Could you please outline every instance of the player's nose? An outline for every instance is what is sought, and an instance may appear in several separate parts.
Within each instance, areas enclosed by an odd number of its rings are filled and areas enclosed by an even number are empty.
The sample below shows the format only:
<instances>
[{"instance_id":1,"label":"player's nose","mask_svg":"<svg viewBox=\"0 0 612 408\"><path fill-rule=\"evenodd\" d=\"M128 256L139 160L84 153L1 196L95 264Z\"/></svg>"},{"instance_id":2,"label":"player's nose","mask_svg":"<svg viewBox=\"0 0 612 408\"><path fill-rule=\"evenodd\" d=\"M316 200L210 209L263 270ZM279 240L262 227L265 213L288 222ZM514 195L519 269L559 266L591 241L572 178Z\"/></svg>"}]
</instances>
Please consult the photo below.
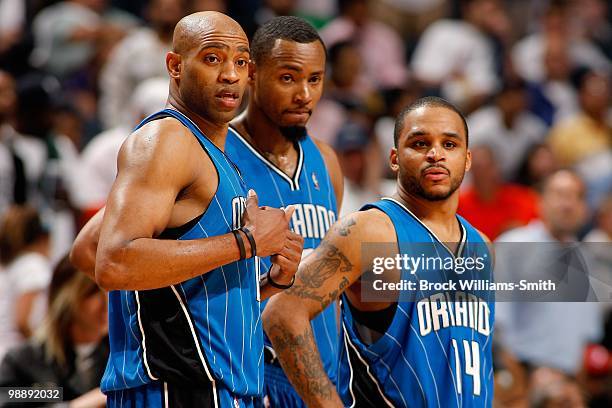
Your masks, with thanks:
<instances>
[{"instance_id":1,"label":"player's nose","mask_svg":"<svg viewBox=\"0 0 612 408\"><path fill-rule=\"evenodd\" d=\"M310 89L307 83L302 85L301 85L298 90L294 95L294 100L299 103L303 105L305 105L311 102L312 98L312 94Z\"/></svg>"},{"instance_id":2,"label":"player's nose","mask_svg":"<svg viewBox=\"0 0 612 408\"><path fill-rule=\"evenodd\" d=\"M222 66L221 71L219 74L219 81L226 83L235 83L239 81L240 77L237 70L236 64L232 61L226 61Z\"/></svg>"}]
</instances>

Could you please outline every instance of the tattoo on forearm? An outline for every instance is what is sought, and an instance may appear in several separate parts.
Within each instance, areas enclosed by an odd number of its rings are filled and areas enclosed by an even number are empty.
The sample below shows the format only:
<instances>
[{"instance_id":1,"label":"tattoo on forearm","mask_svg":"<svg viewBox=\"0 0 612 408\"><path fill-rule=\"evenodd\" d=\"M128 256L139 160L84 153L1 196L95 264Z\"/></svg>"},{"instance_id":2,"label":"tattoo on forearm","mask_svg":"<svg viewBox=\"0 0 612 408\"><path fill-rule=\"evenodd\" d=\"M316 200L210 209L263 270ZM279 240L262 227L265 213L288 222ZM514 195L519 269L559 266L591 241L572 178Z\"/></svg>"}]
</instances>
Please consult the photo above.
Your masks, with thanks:
<instances>
[{"instance_id":1,"label":"tattoo on forearm","mask_svg":"<svg viewBox=\"0 0 612 408\"><path fill-rule=\"evenodd\" d=\"M338 231L339 235L346 237L350 234L350 228L356 224L355 220L351 217L341 221L341 222L338 228Z\"/></svg>"},{"instance_id":2,"label":"tattoo on forearm","mask_svg":"<svg viewBox=\"0 0 612 408\"><path fill-rule=\"evenodd\" d=\"M292 288L285 291L285 293L304 299L313 300L320 303L320 310L325 309L331 303L338 298L338 297L349 285L349 278L343 277L339 285L338 289L334 290L323 296L319 294L314 290L305 285L301 282L296 282Z\"/></svg>"},{"instance_id":3,"label":"tattoo on forearm","mask_svg":"<svg viewBox=\"0 0 612 408\"><path fill-rule=\"evenodd\" d=\"M268 332L274 347L275 351L280 358L282 366L288 377L301 396L306 399L314 397L326 400L331 400L334 394L334 388L325 371L318 353L310 324L302 334L294 334L284 326L276 324L269 328Z\"/></svg>"},{"instance_id":4,"label":"tattoo on forearm","mask_svg":"<svg viewBox=\"0 0 612 408\"><path fill-rule=\"evenodd\" d=\"M301 276L304 283L309 286L315 288L321 287L325 281L336 273L336 271L345 272L349 272L353 266L346 256L336 247L332 244L324 240L320 245L319 249L323 251L307 268Z\"/></svg>"},{"instance_id":5,"label":"tattoo on forearm","mask_svg":"<svg viewBox=\"0 0 612 408\"><path fill-rule=\"evenodd\" d=\"M342 273L350 272L354 266L348 259L336 246L324 240L318 248L324 251L309 265L305 269L297 278L293 287L285 291L286 294L300 298L313 300L320 303L322 310L326 308L331 302L337 298L338 294L348 286L349 281L345 275L339 284L339 288L325 295L317 294L317 289L321 287L327 280L339 272Z\"/></svg>"}]
</instances>

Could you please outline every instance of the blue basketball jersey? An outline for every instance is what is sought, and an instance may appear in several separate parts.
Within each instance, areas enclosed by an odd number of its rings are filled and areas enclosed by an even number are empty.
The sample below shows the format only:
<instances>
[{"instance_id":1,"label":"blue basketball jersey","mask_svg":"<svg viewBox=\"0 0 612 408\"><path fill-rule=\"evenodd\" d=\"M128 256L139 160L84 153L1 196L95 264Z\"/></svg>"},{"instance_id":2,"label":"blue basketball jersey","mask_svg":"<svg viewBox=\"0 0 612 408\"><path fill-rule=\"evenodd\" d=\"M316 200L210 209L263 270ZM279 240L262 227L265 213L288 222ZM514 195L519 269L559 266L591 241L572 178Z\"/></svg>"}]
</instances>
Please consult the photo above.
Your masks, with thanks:
<instances>
[{"instance_id":1,"label":"blue basketball jersey","mask_svg":"<svg viewBox=\"0 0 612 408\"><path fill-rule=\"evenodd\" d=\"M311 251L319 245L331 225L336 221L337 213L336 196L321 153L311 138L307 137L298 143L298 162L295 174L291 177L283 172L259 153L235 130L230 128L226 144L226 153L237 164L248 186L257 192L260 205L282 208L292 204L296 207L291 222L292 230L304 237L304 250L302 259L309 255ZM336 305L332 304L321 313L312 323L313 334L317 343L326 371L335 384L337 374L339 333ZM265 273L271 264L269 258L262 258L261 272ZM271 348L271 342L266 337L265 342L266 346Z\"/></svg>"},{"instance_id":2,"label":"blue basketball jersey","mask_svg":"<svg viewBox=\"0 0 612 408\"><path fill-rule=\"evenodd\" d=\"M101 387L105 392L133 388L156 381L204 390L210 389L211 397L217 407L219 390L225 389L237 396L253 396L261 393L263 380L263 335L260 316L258 263L255 258L229 264L178 284L155 290L129 291L113 291L109 293L109 331L111 350ZM246 198L246 186L235 166L222 151L209 140L189 118L177 111L167 109L146 118L136 129L156 119L173 117L189 129L212 161L217 171L218 187L206 211L182 227L166 229L158 238L190 240L226 234L239 225Z\"/></svg>"},{"instance_id":3,"label":"blue basketball jersey","mask_svg":"<svg viewBox=\"0 0 612 408\"><path fill-rule=\"evenodd\" d=\"M417 291L420 293L402 291L390 324L382 337L370 344L362 341L357 328L358 324L345 296L343 297L342 310L343 344L341 348L338 386L342 400L347 407L487 407L492 405L493 389L492 341L494 314L494 300L492 292L480 291L461 292L460 285L457 290ZM465 272L454 266L450 270L435 263L422 263L420 268L407 268L402 264L401 280L407 282L421 279L430 282L444 282L452 279L455 274L467 281L475 279L492 280L490 255L482 236L466 221L457 215L462 231L462 239L456 257L406 206L391 198L384 198L378 202L365 206L362 210L374 208L384 212L394 224L400 253L417 258L445 259L458 266L460 258L480 259L482 267L479 271Z\"/></svg>"}]
</instances>

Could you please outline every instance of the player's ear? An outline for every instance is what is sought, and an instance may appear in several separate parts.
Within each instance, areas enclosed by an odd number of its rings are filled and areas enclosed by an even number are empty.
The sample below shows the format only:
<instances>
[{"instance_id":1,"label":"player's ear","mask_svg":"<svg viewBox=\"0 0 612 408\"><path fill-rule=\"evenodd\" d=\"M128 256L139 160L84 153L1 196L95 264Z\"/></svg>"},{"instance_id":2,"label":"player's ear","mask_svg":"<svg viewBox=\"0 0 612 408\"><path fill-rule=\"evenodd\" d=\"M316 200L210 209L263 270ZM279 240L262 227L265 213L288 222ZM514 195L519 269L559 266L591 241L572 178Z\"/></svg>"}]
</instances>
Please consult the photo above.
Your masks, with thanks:
<instances>
[{"instance_id":1,"label":"player's ear","mask_svg":"<svg viewBox=\"0 0 612 408\"><path fill-rule=\"evenodd\" d=\"M399 166L397 148L393 147L390 152L389 163L391 170L396 174L399 170Z\"/></svg>"},{"instance_id":2,"label":"player's ear","mask_svg":"<svg viewBox=\"0 0 612 408\"><path fill-rule=\"evenodd\" d=\"M471 150L467 149L466 156L466 160L465 171L468 172L471 168L471 159L472 155L471 154Z\"/></svg>"},{"instance_id":3,"label":"player's ear","mask_svg":"<svg viewBox=\"0 0 612 408\"><path fill-rule=\"evenodd\" d=\"M174 79L180 79L181 67L182 58L180 54L170 51L166 54L166 66L170 77Z\"/></svg>"},{"instance_id":4,"label":"player's ear","mask_svg":"<svg viewBox=\"0 0 612 408\"><path fill-rule=\"evenodd\" d=\"M248 74L249 82L251 83L255 80L255 76L256 68L255 63L251 60L250 59L248 66Z\"/></svg>"}]
</instances>

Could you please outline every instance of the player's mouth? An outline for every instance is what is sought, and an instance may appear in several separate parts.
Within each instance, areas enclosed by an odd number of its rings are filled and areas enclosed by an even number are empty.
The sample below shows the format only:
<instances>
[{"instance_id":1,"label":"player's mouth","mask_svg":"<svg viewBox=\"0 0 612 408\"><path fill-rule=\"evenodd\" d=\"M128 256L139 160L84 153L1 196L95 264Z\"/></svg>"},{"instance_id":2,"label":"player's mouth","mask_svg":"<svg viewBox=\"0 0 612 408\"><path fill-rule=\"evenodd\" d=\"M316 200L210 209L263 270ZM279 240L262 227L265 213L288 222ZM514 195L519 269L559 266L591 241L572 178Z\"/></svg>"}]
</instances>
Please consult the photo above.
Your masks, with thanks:
<instances>
[{"instance_id":1,"label":"player's mouth","mask_svg":"<svg viewBox=\"0 0 612 408\"><path fill-rule=\"evenodd\" d=\"M311 109L307 109L303 108L305 109L296 109L286 110L284 113L289 116L294 120L291 121L295 121L300 123L304 123L308 120L312 113Z\"/></svg>"},{"instance_id":2,"label":"player's mouth","mask_svg":"<svg viewBox=\"0 0 612 408\"><path fill-rule=\"evenodd\" d=\"M450 175L449 171L445 168L440 166L432 166L434 167L429 167L422 171L422 174L425 179L432 181L440 181L446 179Z\"/></svg>"},{"instance_id":3,"label":"player's mouth","mask_svg":"<svg viewBox=\"0 0 612 408\"><path fill-rule=\"evenodd\" d=\"M223 107L233 109L237 108L240 102L239 92L225 91L221 91L215 95L215 96L219 102Z\"/></svg>"}]
</instances>

